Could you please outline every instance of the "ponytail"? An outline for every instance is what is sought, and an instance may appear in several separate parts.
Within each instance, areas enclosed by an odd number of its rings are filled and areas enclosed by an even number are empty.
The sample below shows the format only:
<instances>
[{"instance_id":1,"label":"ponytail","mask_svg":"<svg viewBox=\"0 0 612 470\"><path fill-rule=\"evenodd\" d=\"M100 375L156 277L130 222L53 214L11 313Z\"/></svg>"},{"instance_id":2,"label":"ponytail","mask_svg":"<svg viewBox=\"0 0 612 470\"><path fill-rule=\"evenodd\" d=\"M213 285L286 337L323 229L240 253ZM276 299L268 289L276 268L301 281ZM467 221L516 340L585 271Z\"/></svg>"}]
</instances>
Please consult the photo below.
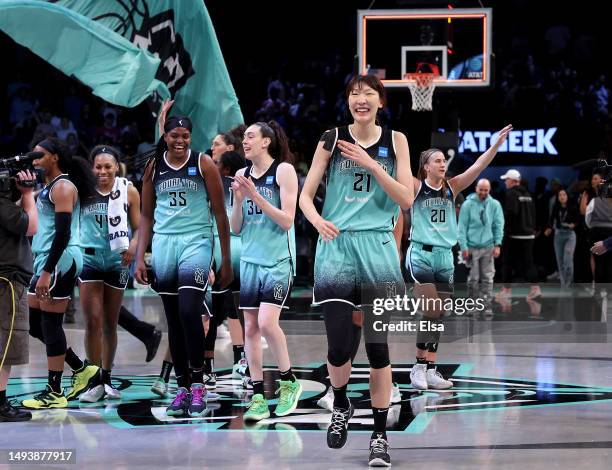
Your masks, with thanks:
<instances>
[{"instance_id":1,"label":"ponytail","mask_svg":"<svg viewBox=\"0 0 612 470\"><path fill-rule=\"evenodd\" d=\"M262 136L265 137L270 138L271 142L268 148L268 153L276 160L280 162L285 162L292 163L294 159L293 155L289 147L288 138L283 129L277 121L272 120L267 123L263 122L259 122L255 123L260 129Z\"/></svg>"}]
</instances>

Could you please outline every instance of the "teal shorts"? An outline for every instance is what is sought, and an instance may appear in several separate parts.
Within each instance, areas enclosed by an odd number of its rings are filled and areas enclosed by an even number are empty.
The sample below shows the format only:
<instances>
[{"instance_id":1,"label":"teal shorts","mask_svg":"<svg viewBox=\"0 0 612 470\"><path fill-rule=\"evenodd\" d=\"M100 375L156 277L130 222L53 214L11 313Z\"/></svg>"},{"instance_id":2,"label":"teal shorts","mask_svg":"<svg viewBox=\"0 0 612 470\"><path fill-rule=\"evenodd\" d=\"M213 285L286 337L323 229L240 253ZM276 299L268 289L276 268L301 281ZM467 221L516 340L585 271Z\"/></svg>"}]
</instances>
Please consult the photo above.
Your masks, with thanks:
<instances>
[{"instance_id":1,"label":"teal shorts","mask_svg":"<svg viewBox=\"0 0 612 470\"><path fill-rule=\"evenodd\" d=\"M240 260L242 248L241 237L237 236L230 236L231 259L234 278L232 282L227 288L223 289L217 288L219 287L214 284L212 294L218 294L228 291L235 292L240 292ZM219 238L215 235L214 242L214 251L215 275L220 268L222 259L221 247L220 245Z\"/></svg>"},{"instance_id":2,"label":"teal shorts","mask_svg":"<svg viewBox=\"0 0 612 470\"><path fill-rule=\"evenodd\" d=\"M283 308L290 293L293 280L293 273L292 260L289 258L279 262L275 265L270 267L243 261L241 261L240 268L241 289L240 290L240 309L258 309L261 304L269 304Z\"/></svg>"},{"instance_id":3,"label":"teal shorts","mask_svg":"<svg viewBox=\"0 0 612 470\"><path fill-rule=\"evenodd\" d=\"M435 284L438 293L454 294L454 260L452 250L448 248L428 245L426 246L418 242L411 242L406 258L406 267L410 273L411 277L416 284Z\"/></svg>"},{"instance_id":4,"label":"teal shorts","mask_svg":"<svg viewBox=\"0 0 612 470\"><path fill-rule=\"evenodd\" d=\"M124 290L126 288L129 278L129 269L121 265L122 259L121 254L108 250L104 250L89 248L83 248L83 269L79 277L80 283L101 282L113 288Z\"/></svg>"},{"instance_id":5,"label":"teal shorts","mask_svg":"<svg viewBox=\"0 0 612 470\"><path fill-rule=\"evenodd\" d=\"M213 239L210 235L198 233L189 233L185 234L154 234L152 244L152 263L153 277L152 287L158 294L177 294L180 289L188 288L206 291L208 286L208 277L212 261L213 249Z\"/></svg>"},{"instance_id":6,"label":"teal shorts","mask_svg":"<svg viewBox=\"0 0 612 470\"><path fill-rule=\"evenodd\" d=\"M80 246L67 246L51 274L50 295L55 300L59 300L66 299L71 297L78 278L83 268L83 259ZM29 295L35 295L35 287L39 279L48 258L48 253L39 253L35 255L34 264L34 275L30 281Z\"/></svg>"},{"instance_id":7,"label":"teal shorts","mask_svg":"<svg viewBox=\"0 0 612 470\"><path fill-rule=\"evenodd\" d=\"M357 308L363 305L371 305L373 298L392 298L398 295L403 296L405 292L405 285L401 274L399 254L392 232L360 231L356 232L341 232L339 236L332 241L326 242L319 238L316 249L313 298L313 304L317 305L334 301L345 302Z\"/></svg>"}]
</instances>

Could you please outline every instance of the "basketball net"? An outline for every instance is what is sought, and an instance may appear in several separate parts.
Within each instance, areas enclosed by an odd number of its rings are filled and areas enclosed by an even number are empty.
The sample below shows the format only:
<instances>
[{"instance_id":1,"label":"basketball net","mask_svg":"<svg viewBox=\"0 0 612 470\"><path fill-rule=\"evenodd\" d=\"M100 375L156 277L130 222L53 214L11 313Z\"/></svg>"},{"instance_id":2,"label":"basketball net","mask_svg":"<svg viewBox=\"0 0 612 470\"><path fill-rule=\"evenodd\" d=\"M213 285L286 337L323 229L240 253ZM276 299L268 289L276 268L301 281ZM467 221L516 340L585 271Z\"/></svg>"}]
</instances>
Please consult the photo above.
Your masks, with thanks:
<instances>
[{"instance_id":1,"label":"basketball net","mask_svg":"<svg viewBox=\"0 0 612 470\"><path fill-rule=\"evenodd\" d=\"M409 81L407 85L411 93L412 101L412 111L432 111L432 101L435 88L434 79L436 75L433 73L408 73L405 78Z\"/></svg>"}]
</instances>

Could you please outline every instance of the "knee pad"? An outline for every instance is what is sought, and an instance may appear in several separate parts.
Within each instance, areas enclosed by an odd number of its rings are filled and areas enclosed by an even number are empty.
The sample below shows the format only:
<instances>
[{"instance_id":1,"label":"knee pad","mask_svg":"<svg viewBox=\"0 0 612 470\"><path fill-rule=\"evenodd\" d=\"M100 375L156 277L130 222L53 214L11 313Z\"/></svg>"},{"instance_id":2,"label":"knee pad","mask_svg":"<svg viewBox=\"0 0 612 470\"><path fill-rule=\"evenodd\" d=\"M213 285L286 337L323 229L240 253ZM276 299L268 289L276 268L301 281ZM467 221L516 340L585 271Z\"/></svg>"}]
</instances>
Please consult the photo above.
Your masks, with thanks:
<instances>
[{"instance_id":1,"label":"knee pad","mask_svg":"<svg viewBox=\"0 0 612 470\"><path fill-rule=\"evenodd\" d=\"M34 308L29 308L29 332L30 336L39 340L44 343L44 338L42 328L42 313L40 309Z\"/></svg>"},{"instance_id":2,"label":"knee pad","mask_svg":"<svg viewBox=\"0 0 612 470\"><path fill-rule=\"evenodd\" d=\"M380 369L386 367L390 365L388 343L366 343L365 347L368 359L369 359L370 365L373 369Z\"/></svg>"},{"instance_id":3,"label":"knee pad","mask_svg":"<svg viewBox=\"0 0 612 470\"><path fill-rule=\"evenodd\" d=\"M351 361L352 346L351 341L349 341L339 347L330 345L328 348L328 354L327 358L330 364L335 367L340 367Z\"/></svg>"},{"instance_id":4,"label":"knee pad","mask_svg":"<svg viewBox=\"0 0 612 470\"><path fill-rule=\"evenodd\" d=\"M48 358L65 354L67 350L67 344L65 334L63 328L63 314L59 313L52 313L42 311L42 330Z\"/></svg>"}]
</instances>

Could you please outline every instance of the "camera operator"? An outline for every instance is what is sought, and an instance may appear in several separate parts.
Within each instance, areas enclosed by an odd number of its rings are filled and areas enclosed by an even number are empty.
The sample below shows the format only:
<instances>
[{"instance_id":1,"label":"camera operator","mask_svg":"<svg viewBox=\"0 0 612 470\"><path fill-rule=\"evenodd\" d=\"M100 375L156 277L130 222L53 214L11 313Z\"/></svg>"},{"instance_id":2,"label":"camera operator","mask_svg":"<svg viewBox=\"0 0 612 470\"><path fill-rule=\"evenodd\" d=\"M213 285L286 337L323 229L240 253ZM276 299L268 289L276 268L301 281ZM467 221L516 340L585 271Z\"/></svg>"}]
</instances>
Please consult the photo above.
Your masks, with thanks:
<instances>
[{"instance_id":1,"label":"camera operator","mask_svg":"<svg viewBox=\"0 0 612 470\"><path fill-rule=\"evenodd\" d=\"M0 275L0 422L26 421L31 419L31 413L14 407L6 398L6 389L12 365L27 364L29 359L29 338L28 303L27 298L28 286L33 273L32 268L33 264L31 248L27 237L32 236L36 233L38 225L38 214L35 204L32 186L24 186L20 183L35 182L36 176L27 169L18 173L16 179L20 182L16 186L21 195L21 208L12 199L13 192L6 177L0 193Z\"/></svg>"},{"instance_id":2,"label":"camera operator","mask_svg":"<svg viewBox=\"0 0 612 470\"><path fill-rule=\"evenodd\" d=\"M586 209L585 221L590 233L590 241L593 246L592 252L600 256L595 256L595 265L594 280L597 285L603 283L612 283L612 252L610 251L600 253L601 245L603 245L603 241L612 236L612 198L609 189L608 180L605 185L600 185L598 191L603 192L602 197L594 197L589 203Z\"/></svg>"}]
</instances>

